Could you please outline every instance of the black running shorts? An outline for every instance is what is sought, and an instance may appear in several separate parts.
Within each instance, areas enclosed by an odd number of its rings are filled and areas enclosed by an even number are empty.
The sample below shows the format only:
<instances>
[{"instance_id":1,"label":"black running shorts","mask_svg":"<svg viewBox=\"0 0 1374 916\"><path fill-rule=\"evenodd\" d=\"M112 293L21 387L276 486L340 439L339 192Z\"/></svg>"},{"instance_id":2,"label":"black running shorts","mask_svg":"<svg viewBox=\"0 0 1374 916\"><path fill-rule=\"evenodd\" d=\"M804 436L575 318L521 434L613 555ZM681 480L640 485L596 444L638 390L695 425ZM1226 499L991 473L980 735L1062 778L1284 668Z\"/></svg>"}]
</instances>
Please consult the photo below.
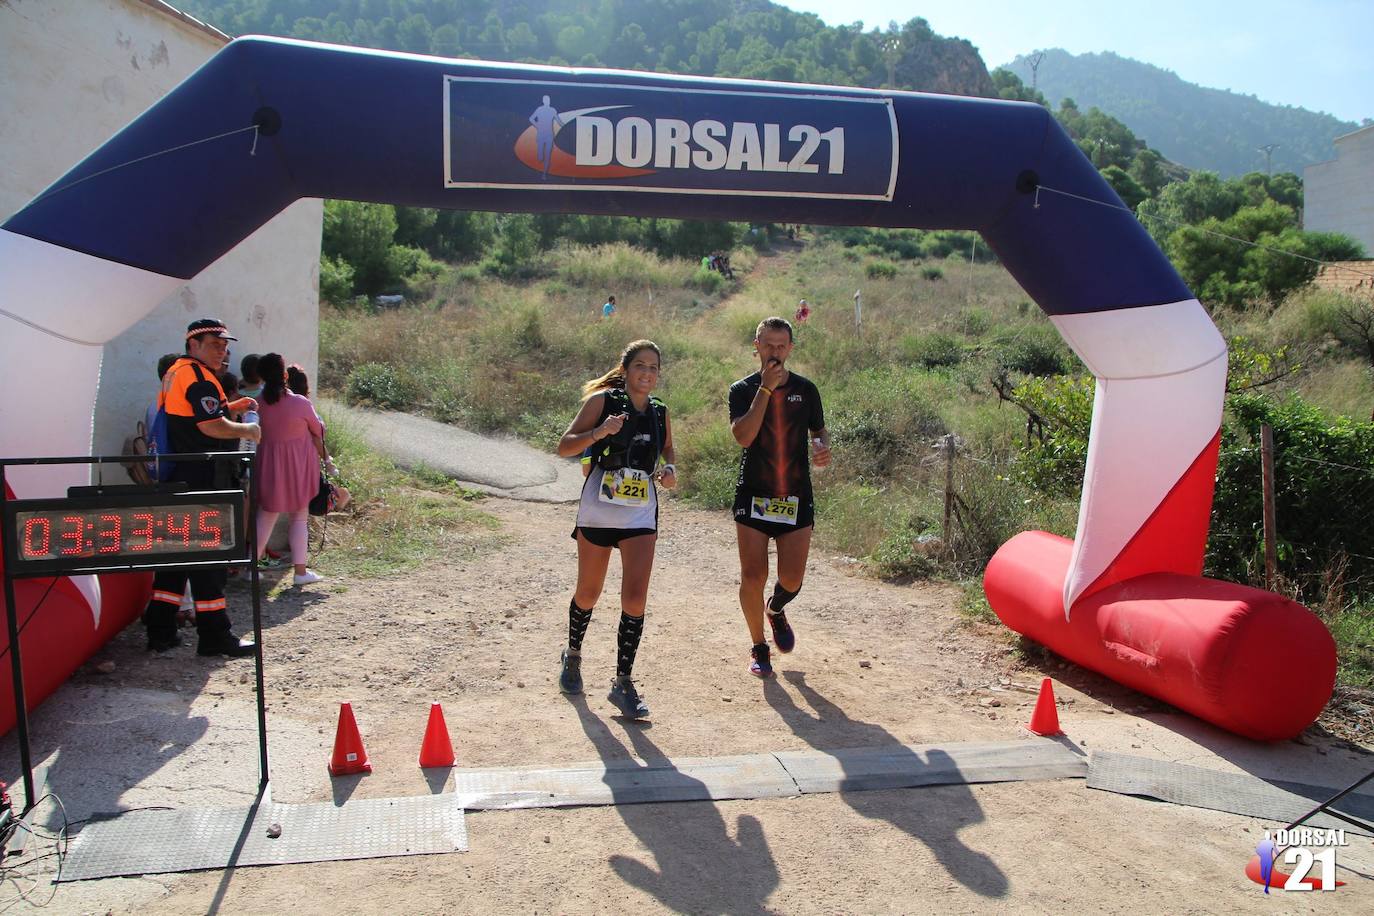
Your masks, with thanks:
<instances>
[{"instance_id":1,"label":"black running shorts","mask_svg":"<svg viewBox=\"0 0 1374 916\"><path fill-rule=\"evenodd\" d=\"M776 522L757 517L753 510L755 494L741 488L737 488L733 508L734 520L738 523L759 531L771 538L776 538L804 528L814 528L814 501L810 498L799 498L797 509L797 520L795 525L783 522Z\"/></svg>"},{"instance_id":2,"label":"black running shorts","mask_svg":"<svg viewBox=\"0 0 1374 916\"><path fill-rule=\"evenodd\" d=\"M656 534L656 530L647 528L629 529L586 527L576 527L571 535L575 541L579 530L588 542L598 547L618 549L622 541L640 536Z\"/></svg>"}]
</instances>

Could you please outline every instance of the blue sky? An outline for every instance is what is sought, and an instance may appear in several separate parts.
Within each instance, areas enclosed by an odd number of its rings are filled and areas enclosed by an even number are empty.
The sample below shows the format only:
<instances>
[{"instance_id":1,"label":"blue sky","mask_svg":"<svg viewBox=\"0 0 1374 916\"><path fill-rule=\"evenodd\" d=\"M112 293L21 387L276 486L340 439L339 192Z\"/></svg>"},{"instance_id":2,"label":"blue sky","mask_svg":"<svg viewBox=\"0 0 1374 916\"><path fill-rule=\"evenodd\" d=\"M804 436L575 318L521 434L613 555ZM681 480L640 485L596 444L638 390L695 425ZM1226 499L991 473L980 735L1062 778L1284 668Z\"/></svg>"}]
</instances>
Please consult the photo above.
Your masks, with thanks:
<instances>
[{"instance_id":1,"label":"blue sky","mask_svg":"<svg viewBox=\"0 0 1374 916\"><path fill-rule=\"evenodd\" d=\"M1016 3L974 0L774 0L792 9L815 13L831 26L861 21L869 28L924 17L938 34L968 39L979 49L989 69L1037 48L1060 47L1074 53L1109 51L1170 70L1189 82L1257 96L1264 101L1325 111L1351 122L1374 116L1374 0L1245 0L1157 0L1125 2L1070 0L1020 0Z\"/></svg>"}]
</instances>

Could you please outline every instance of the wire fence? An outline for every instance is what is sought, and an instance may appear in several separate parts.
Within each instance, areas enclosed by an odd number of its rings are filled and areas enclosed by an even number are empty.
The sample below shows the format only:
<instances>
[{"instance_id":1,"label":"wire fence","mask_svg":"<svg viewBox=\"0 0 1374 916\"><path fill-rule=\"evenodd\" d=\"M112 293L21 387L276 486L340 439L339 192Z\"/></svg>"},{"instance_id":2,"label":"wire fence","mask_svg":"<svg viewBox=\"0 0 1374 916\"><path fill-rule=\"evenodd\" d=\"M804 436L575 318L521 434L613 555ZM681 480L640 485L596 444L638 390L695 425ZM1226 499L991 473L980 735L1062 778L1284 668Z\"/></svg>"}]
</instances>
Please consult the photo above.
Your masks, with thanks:
<instances>
[{"instance_id":1,"label":"wire fence","mask_svg":"<svg viewBox=\"0 0 1374 916\"><path fill-rule=\"evenodd\" d=\"M1234 445L1221 449L1207 548L1205 574L1274 590L1303 601L1336 608L1374 594L1374 466L1315 455L1281 443L1274 448L1270 481L1266 485L1263 449L1260 444ZM1025 454L974 454L953 434L934 441L932 453L940 467L924 474L928 503L942 506L937 549L927 546L923 553L937 553L942 564L963 575L979 574L999 545L1022 529L1039 528L1073 538L1085 463L1082 455L1035 455L1032 467Z\"/></svg>"}]
</instances>

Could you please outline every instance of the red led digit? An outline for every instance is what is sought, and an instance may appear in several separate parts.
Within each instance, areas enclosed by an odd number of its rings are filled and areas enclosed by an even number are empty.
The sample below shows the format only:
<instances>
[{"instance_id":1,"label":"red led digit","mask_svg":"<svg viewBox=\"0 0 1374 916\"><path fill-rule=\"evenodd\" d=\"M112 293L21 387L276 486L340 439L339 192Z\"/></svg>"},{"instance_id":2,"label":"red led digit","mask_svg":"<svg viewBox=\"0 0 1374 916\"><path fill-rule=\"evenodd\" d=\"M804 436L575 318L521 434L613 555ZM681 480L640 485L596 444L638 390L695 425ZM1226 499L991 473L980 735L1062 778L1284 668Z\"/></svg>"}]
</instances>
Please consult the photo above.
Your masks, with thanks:
<instances>
[{"instance_id":1,"label":"red led digit","mask_svg":"<svg viewBox=\"0 0 1374 916\"><path fill-rule=\"evenodd\" d=\"M166 516L166 529L169 536L173 534L180 535L183 542L183 546L189 546L190 540L191 517L189 513L179 515L181 521L180 528L173 520L178 517L170 513Z\"/></svg>"},{"instance_id":2,"label":"red led digit","mask_svg":"<svg viewBox=\"0 0 1374 916\"><path fill-rule=\"evenodd\" d=\"M208 536L200 541L199 546L212 549L220 546L222 542L222 527L218 524L207 524L207 520L212 520L218 521L220 510L210 510L200 512L198 518L198 532Z\"/></svg>"},{"instance_id":3,"label":"red led digit","mask_svg":"<svg viewBox=\"0 0 1374 916\"><path fill-rule=\"evenodd\" d=\"M70 542L70 546L64 547L59 551L62 556L80 556L83 552L83 541L84 519L80 516L64 516L61 521L65 525L71 524L75 526L69 530L64 530L60 535L60 541Z\"/></svg>"},{"instance_id":4,"label":"red led digit","mask_svg":"<svg viewBox=\"0 0 1374 916\"><path fill-rule=\"evenodd\" d=\"M153 538L154 516L150 513L139 512L133 514L132 518L142 523L130 532L131 537L142 537L146 540L142 543L130 543L127 549L131 552L143 552L151 550L153 546Z\"/></svg>"},{"instance_id":5,"label":"red led digit","mask_svg":"<svg viewBox=\"0 0 1374 916\"><path fill-rule=\"evenodd\" d=\"M32 517L25 521L23 539L23 552L26 557L43 557L49 555L51 544L51 523L49 519L40 517ZM34 539L35 532L41 532L41 541L35 546Z\"/></svg>"},{"instance_id":6,"label":"red led digit","mask_svg":"<svg viewBox=\"0 0 1374 916\"><path fill-rule=\"evenodd\" d=\"M110 525L97 532L97 536L102 542L97 549L97 553L103 554L120 553L121 546L122 519L120 515L107 513L100 516L101 525Z\"/></svg>"}]
</instances>

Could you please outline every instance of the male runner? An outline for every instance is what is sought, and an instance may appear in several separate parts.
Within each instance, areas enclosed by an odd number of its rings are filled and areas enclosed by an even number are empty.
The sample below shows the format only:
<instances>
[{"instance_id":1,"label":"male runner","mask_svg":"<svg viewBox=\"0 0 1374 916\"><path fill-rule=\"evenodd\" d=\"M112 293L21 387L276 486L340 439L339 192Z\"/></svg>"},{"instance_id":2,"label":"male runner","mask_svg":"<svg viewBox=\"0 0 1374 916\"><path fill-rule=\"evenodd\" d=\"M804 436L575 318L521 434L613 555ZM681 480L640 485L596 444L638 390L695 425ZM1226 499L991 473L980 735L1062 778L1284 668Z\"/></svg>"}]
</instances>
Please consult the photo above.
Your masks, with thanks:
<instances>
[{"instance_id":1,"label":"male runner","mask_svg":"<svg viewBox=\"0 0 1374 916\"><path fill-rule=\"evenodd\" d=\"M793 347L792 325L782 317L769 317L758 324L754 344L761 370L732 384L728 397L732 433L743 449L733 508L741 567L739 597L752 642L750 672L763 679L773 674L764 628L765 609L764 592L768 576L768 540L776 539L778 560L777 581L765 607L778 652L792 652L796 636L785 616L785 607L801 590L814 522L814 507L808 460L808 438L812 439L811 461L820 469L831 461L821 399L815 384L785 367Z\"/></svg>"}]
</instances>

